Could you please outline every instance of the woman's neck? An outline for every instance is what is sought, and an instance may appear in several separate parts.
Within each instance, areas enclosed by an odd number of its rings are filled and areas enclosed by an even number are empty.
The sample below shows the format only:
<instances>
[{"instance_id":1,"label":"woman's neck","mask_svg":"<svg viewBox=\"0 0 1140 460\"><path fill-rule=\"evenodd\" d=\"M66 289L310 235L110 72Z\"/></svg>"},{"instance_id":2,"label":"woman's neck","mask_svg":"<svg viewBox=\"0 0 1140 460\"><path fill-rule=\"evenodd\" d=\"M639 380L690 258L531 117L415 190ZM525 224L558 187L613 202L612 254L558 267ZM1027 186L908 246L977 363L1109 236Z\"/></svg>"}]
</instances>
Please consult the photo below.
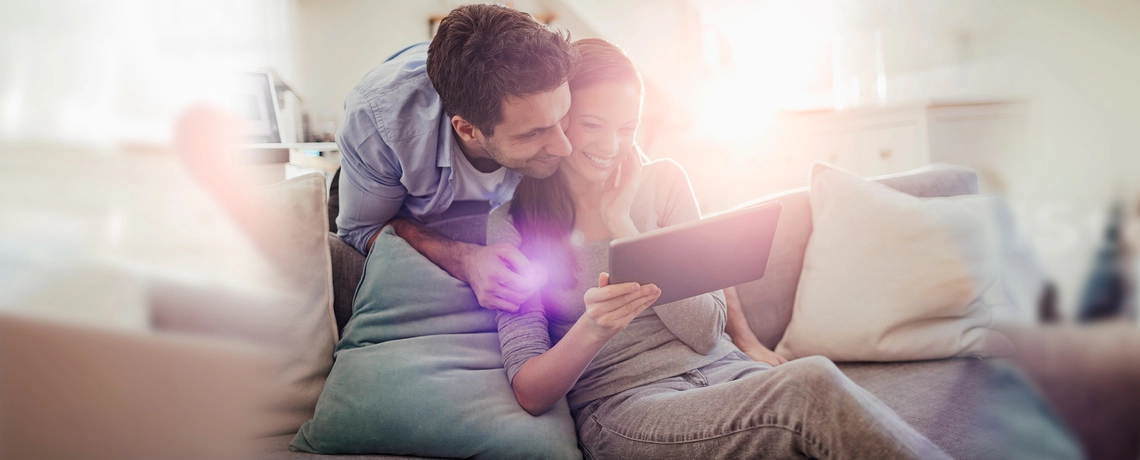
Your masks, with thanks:
<instances>
[{"instance_id":1,"label":"woman's neck","mask_svg":"<svg viewBox=\"0 0 1140 460\"><path fill-rule=\"evenodd\" d=\"M601 196L604 189L604 183L597 183L588 181L579 175L565 168L560 168L557 173L563 175L571 196L576 208L580 211L595 209L600 203Z\"/></svg>"},{"instance_id":2,"label":"woman's neck","mask_svg":"<svg viewBox=\"0 0 1140 460\"><path fill-rule=\"evenodd\" d=\"M599 207L604 184L590 182L571 172L567 172L560 169L558 174L565 174L564 179L571 197L575 210L574 230L585 243L591 243L611 237L603 221Z\"/></svg>"}]
</instances>

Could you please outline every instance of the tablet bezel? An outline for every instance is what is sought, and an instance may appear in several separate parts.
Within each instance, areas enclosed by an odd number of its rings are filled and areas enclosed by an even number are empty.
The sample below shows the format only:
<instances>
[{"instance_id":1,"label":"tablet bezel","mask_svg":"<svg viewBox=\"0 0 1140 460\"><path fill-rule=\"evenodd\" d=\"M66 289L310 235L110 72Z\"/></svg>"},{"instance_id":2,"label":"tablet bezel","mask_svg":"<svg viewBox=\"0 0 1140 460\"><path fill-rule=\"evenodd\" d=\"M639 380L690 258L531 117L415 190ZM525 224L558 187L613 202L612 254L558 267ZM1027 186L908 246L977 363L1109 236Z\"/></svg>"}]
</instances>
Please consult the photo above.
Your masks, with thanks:
<instances>
[{"instance_id":1,"label":"tablet bezel","mask_svg":"<svg viewBox=\"0 0 1140 460\"><path fill-rule=\"evenodd\" d=\"M660 305L711 292L762 278L767 267L782 207L779 202L766 202L706 217L700 220L663 228L609 242L609 272L611 285L634 281L643 284L655 283L662 291L661 297L653 305Z\"/></svg>"}]
</instances>

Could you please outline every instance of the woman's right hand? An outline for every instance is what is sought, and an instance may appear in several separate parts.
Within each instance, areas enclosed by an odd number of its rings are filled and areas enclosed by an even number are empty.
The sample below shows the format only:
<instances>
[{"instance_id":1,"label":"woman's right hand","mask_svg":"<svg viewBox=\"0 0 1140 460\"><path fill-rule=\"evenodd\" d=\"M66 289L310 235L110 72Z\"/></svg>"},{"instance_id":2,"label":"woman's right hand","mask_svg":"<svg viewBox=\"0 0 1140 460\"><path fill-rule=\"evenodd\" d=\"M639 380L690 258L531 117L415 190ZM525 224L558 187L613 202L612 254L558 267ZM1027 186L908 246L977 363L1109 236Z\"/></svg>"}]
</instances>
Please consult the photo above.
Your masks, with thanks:
<instances>
[{"instance_id":1,"label":"woman's right hand","mask_svg":"<svg viewBox=\"0 0 1140 460\"><path fill-rule=\"evenodd\" d=\"M598 283L598 287L589 289L584 296L584 300L586 307L586 313L583 317L589 326L591 331L595 333L601 338L608 340L622 330L639 314L659 298L661 292L657 286L650 284L642 286L635 282L610 285L608 273L600 273Z\"/></svg>"}]
</instances>

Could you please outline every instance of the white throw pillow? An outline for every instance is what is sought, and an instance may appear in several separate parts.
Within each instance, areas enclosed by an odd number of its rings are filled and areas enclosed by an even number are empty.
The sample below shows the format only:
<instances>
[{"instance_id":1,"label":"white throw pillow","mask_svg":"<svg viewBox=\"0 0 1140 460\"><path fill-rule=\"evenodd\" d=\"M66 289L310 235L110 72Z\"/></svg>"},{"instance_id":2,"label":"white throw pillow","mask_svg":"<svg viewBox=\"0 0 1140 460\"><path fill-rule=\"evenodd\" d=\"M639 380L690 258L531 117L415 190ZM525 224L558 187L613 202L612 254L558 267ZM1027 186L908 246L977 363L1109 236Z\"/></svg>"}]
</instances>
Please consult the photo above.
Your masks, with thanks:
<instances>
[{"instance_id":1,"label":"white throw pillow","mask_svg":"<svg viewBox=\"0 0 1140 460\"><path fill-rule=\"evenodd\" d=\"M998 356L1012 354L1016 349L1006 337L993 329L996 318L1014 318L1016 307L1004 291L1000 277L1007 268L1013 246L1013 218L1002 200L993 196L975 195L945 198L917 198L823 164L813 165L810 197L814 229L807 246L791 321L775 352L790 359L819 354L836 361L893 361L935 359L959 356Z\"/></svg>"}]
</instances>

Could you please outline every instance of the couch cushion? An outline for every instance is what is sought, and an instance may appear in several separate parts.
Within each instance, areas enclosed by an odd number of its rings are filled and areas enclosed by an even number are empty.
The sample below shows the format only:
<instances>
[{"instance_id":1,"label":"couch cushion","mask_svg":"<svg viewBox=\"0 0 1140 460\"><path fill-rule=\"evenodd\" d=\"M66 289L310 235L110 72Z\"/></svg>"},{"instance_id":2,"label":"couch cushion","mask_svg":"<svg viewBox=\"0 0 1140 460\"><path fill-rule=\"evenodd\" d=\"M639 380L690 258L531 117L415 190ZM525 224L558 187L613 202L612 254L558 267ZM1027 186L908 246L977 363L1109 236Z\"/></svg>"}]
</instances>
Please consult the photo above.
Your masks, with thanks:
<instances>
[{"instance_id":1,"label":"couch cushion","mask_svg":"<svg viewBox=\"0 0 1140 460\"><path fill-rule=\"evenodd\" d=\"M793 315L775 352L789 359L820 354L836 361L890 361L936 359L958 356L1002 356L1012 354L1015 348L1005 336L993 329L996 318L1016 317L1017 306L1002 296L982 296L1001 284L999 278L1009 265L1013 239L1011 210L997 195L982 195L920 199L818 162L812 169L810 197L813 229L805 255Z\"/></svg>"},{"instance_id":2,"label":"couch cushion","mask_svg":"<svg viewBox=\"0 0 1140 460\"><path fill-rule=\"evenodd\" d=\"M808 187L766 196L743 203L738 208L771 201L779 201L783 207L767 269L764 278L737 286L745 316L760 342L770 349L774 349L782 337L791 317L805 251L812 229ZM879 177L871 179L908 194L920 197L940 197L978 193L978 181L976 173L966 168L941 164L933 164L907 173Z\"/></svg>"},{"instance_id":3,"label":"couch cushion","mask_svg":"<svg viewBox=\"0 0 1140 460\"><path fill-rule=\"evenodd\" d=\"M273 387L265 389L265 396L272 401L263 435L294 433L312 414L326 377L333 363L332 353L336 335L335 321L332 312L332 286L325 201L325 178L319 174L308 174L258 189L254 197L260 213L258 229L271 229L268 234L252 235L253 241L268 263L265 269L249 275L254 281L234 286L213 285L183 278L154 279L148 294L153 310L153 324L157 329L239 339L269 346L275 353L279 364Z\"/></svg>"},{"instance_id":4,"label":"couch cushion","mask_svg":"<svg viewBox=\"0 0 1140 460\"><path fill-rule=\"evenodd\" d=\"M326 377L332 365L332 352L336 337L335 321L332 310L331 260L326 236L328 232L324 177L319 174L307 174L259 189L259 198L267 208L272 228L279 229L277 234L264 236L263 243L277 270L280 301L273 317L267 318L279 335L285 365L277 381L287 386L281 397L280 409L288 415L273 433L287 433L299 428L301 422L311 416Z\"/></svg>"},{"instance_id":5,"label":"couch cushion","mask_svg":"<svg viewBox=\"0 0 1140 460\"><path fill-rule=\"evenodd\" d=\"M1007 459L1082 458L1081 450L1067 430L1034 388L1017 369L1002 359L953 358L944 360L891 363L841 363L839 368L855 382L872 393L918 431L955 458L972 459Z\"/></svg>"},{"instance_id":6,"label":"couch cushion","mask_svg":"<svg viewBox=\"0 0 1140 460\"><path fill-rule=\"evenodd\" d=\"M494 312L480 307L469 286L436 267L387 227L382 230L370 252L354 306L354 312L336 349L336 360L312 420L305 422L291 445L298 450L323 453L368 453L467 458L580 458L574 425L564 400L540 417L531 416L518 405L503 368Z\"/></svg>"},{"instance_id":7,"label":"couch cushion","mask_svg":"<svg viewBox=\"0 0 1140 460\"><path fill-rule=\"evenodd\" d=\"M352 314L352 307L356 289L364 272L365 256L331 232L327 236L332 264L333 304L333 310L336 321L338 335L344 328Z\"/></svg>"}]
</instances>

